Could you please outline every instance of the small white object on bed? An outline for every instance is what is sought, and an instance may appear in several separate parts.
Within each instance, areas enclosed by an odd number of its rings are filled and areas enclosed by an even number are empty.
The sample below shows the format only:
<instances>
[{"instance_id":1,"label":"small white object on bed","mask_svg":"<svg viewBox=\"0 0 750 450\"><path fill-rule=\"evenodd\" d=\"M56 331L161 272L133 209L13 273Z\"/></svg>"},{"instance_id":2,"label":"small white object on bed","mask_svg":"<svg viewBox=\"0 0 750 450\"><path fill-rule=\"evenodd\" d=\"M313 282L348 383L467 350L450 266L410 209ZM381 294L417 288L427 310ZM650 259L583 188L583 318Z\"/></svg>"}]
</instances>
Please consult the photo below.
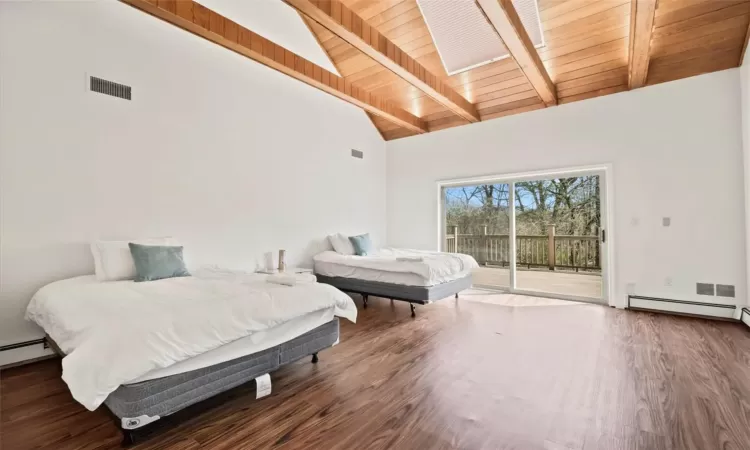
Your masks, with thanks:
<instances>
[{"instance_id":1,"label":"small white object on bed","mask_svg":"<svg viewBox=\"0 0 750 450\"><path fill-rule=\"evenodd\" d=\"M294 286L300 284L316 283L316 277L311 273L291 273L283 272L281 273L271 274L266 278L266 282L288 286Z\"/></svg>"},{"instance_id":2,"label":"small white object on bed","mask_svg":"<svg viewBox=\"0 0 750 450\"><path fill-rule=\"evenodd\" d=\"M322 252L314 257L315 273L325 276L334 277L354 278L363 280L414 286L432 286L456 280L470 274L472 269L479 267L474 258L470 255L394 248L383 248L365 256L345 255L331 251Z\"/></svg>"},{"instance_id":3,"label":"small white object on bed","mask_svg":"<svg viewBox=\"0 0 750 450\"><path fill-rule=\"evenodd\" d=\"M171 369L184 362L185 371L214 364L216 353L209 357L203 356L226 345L222 358L232 359L240 356L240 345L229 349L237 340L259 338L247 354L253 353L299 336L336 316L356 322L357 308L349 296L331 286L318 283L301 283L293 287L268 283L265 275L236 272L198 271L191 276L138 283L131 281L99 282L94 276L80 277L53 283L42 288L33 297L27 309L26 317L41 326L67 355L63 359L63 380L67 383L74 398L90 410L96 409L109 395L121 385L178 373Z\"/></svg>"}]
</instances>

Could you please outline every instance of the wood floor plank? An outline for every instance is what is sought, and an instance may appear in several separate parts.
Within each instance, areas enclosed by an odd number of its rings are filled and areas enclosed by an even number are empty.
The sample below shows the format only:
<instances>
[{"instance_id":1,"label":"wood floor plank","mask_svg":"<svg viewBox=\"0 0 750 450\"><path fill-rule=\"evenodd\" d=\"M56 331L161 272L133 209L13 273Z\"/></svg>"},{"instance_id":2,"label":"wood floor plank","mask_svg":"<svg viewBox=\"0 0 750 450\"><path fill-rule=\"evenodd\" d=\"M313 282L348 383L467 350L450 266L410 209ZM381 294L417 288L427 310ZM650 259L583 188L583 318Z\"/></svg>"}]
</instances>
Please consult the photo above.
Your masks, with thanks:
<instances>
[{"instance_id":1,"label":"wood floor plank","mask_svg":"<svg viewBox=\"0 0 750 450\"><path fill-rule=\"evenodd\" d=\"M360 308L357 325L342 322L340 344L322 353L316 366L305 359L272 373L273 394L255 401L253 386L245 387L229 401L133 448L138 450L279 448L284 449L400 449L497 448L565 450L597 449L744 449L750 440L750 331L741 324L619 310L601 306L472 290L457 299L447 299L418 309L416 319L411 319L408 304L371 297L367 311ZM119 449L119 432L103 409L91 413L73 400L60 377L60 360L49 360L0 372L0 449Z\"/></svg>"}]
</instances>

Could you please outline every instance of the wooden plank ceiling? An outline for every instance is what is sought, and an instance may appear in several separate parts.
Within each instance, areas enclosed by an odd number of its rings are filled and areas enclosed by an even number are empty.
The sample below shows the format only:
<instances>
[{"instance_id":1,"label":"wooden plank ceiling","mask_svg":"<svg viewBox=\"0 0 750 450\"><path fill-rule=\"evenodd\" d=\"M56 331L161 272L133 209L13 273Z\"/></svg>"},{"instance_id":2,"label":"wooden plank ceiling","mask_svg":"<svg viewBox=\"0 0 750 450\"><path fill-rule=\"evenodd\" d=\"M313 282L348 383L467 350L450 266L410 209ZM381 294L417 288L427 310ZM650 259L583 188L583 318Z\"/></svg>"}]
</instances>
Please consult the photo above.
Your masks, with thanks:
<instances>
[{"instance_id":1,"label":"wooden plank ceiling","mask_svg":"<svg viewBox=\"0 0 750 450\"><path fill-rule=\"evenodd\" d=\"M562 104L623 91L629 89L629 56L631 44L642 64L634 67L645 76L645 84L650 85L738 66L750 23L750 0L582 0L581 0L538 0L545 45L537 52L556 90L558 104ZM512 56L505 59L451 76L447 75L428 29L415 0L341 0L343 5L405 53L475 106L481 121L542 108L546 105ZM471 123L465 117L438 101L306 15L301 14L343 78L354 85L391 101L425 122L430 131ZM380 116L371 115L374 124L386 140L410 136L417 133ZM639 21L631 25L631 14L634 10ZM312 0L319 8L326 0Z\"/></svg>"},{"instance_id":2,"label":"wooden plank ceiling","mask_svg":"<svg viewBox=\"0 0 750 450\"><path fill-rule=\"evenodd\" d=\"M453 127L600 96L738 66L747 41L750 18L750 0L537 0L545 46L535 50L510 0L479 0L475 1L510 53L510 57L448 77L416 0L283 0L301 15L341 75L337 76L191 0L120 0L139 9L362 108L386 140ZM429 0L434 1L473 1L469 0Z\"/></svg>"}]
</instances>

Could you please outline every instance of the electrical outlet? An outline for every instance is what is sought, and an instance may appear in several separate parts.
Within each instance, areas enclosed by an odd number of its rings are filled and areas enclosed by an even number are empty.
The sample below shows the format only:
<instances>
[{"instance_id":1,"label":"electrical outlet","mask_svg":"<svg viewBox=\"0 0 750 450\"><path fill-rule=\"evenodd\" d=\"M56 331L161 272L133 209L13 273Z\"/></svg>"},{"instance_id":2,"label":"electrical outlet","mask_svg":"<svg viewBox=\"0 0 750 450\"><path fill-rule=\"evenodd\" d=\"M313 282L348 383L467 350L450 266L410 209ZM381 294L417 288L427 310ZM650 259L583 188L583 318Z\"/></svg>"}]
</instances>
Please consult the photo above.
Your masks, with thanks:
<instances>
[{"instance_id":1,"label":"electrical outlet","mask_svg":"<svg viewBox=\"0 0 750 450\"><path fill-rule=\"evenodd\" d=\"M662 225L665 227L669 227L671 224L671 218L669 217L663 217L662 220Z\"/></svg>"},{"instance_id":2,"label":"electrical outlet","mask_svg":"<svg viewBox=\"0 0 750 450\"><path fill-rule=\"evenodd\" d=\"M626 291L628 295L634 295L635 293L636 286L635 283L627 283L626 286Z\"/></svg>"},{"instance_id":3,"label":"electrical outlet","mask_svg":"<svg viewBox=\"0 0 750 450\"><path fill-rule=\"evenodd\" d=\"M664 285L668 287L670 287L673 285L673 281L671 277L666 277L664 281Z\"/></svg>"}]
</instances>

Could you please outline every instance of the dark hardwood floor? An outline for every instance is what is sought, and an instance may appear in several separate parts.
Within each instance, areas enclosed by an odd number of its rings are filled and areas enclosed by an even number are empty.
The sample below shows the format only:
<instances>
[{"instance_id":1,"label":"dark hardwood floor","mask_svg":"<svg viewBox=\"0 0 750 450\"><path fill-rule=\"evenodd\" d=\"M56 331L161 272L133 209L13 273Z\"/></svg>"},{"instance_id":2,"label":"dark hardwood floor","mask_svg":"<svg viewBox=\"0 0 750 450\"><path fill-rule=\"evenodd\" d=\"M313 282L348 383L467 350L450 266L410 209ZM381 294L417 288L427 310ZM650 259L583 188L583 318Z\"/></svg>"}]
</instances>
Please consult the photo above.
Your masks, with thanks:
<instances>
[{"instance_id":1,"label":"dark hardwood floor","mask_svg":"<svg viewBox=\"0 0 750 450\"><path fill-rule=\"evenodd\" d=\"M303 360L273 374L273 395L258 401L254 400L253 389L136 447L140 449L239 449L269 448L384 449L462 448L513 449L750 449L750 331L739 324L617 310L611 308L473 291L417 310L417 318L412 320L406 303L373 298L356 325L342 321L342 343L320 354L318 365ZM59 360L50 360L0 372L2 449L118 449L121 436L105 411L88 412L71 398L60 376Z\"/></svg>"}]
</instances>

